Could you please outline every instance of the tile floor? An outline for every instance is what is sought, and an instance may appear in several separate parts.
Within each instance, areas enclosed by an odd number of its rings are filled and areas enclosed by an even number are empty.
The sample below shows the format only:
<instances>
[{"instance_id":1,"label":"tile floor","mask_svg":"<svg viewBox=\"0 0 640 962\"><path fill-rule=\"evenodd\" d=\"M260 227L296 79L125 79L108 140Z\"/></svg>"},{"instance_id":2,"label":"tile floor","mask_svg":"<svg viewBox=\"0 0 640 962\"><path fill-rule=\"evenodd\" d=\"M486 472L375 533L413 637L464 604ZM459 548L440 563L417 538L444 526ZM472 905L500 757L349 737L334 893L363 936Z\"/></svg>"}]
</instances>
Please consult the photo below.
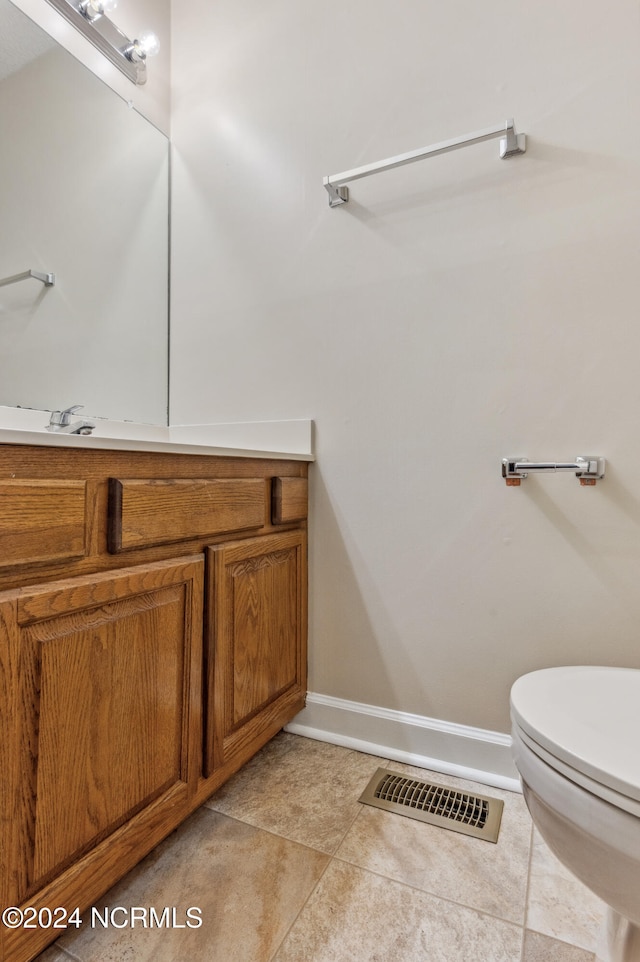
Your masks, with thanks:
<instances>
[{"instance_id":1,"label":"tile floor","mask_svg":"<svg viewBox=\"0 0 640 962\"><path fill-rule=\"evenodd\" d=\"M198 928L143 927L142 922L118 928L87 925L69 932L38 958L42 962L317 962L594 962L595 939L604 906L561 866L533 830L523 797L282 732L197 812L106 895L98 907L154 908L159 917L165 906L177 908L176 921L184 925L186 908L199 907L203 924ZM499 840L496 845L358 804L358 797L378 765L504 799L505 807ZM121 924L127 916L122 911L113 917Z\"/></svg>"}]
</instances>

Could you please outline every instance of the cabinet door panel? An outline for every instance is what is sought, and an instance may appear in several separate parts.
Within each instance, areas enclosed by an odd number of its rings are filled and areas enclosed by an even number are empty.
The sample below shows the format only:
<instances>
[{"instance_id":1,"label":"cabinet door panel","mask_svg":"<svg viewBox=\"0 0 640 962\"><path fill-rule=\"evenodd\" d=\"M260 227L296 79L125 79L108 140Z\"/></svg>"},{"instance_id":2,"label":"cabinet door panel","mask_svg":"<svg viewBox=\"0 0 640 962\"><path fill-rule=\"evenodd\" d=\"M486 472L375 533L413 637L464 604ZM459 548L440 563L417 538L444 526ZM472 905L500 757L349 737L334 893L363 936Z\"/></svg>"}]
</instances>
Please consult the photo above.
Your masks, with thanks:
<instances>
[{"instance_id":1,"label":"cabinet door panel","mask_svg":"<svg viewBox=\"0 0 640 962\"><path fill-rule=\"evenodd\" d=\"M187 735L191 713L198 719L199 658L198 625L201 615L203 561L191 558L59 583L0 597L0 609L14 608L12 644L18 683L15 748L21 769L20 783L12 799L14 865L20 866L13 896L17 902L148 805L182 784L187 793L189 780L197 778L197 748Z\"/></svg>"},{"instance_id":2,"label":"cabinet door panel","mask_svg":"<svg viewBox=\"0 0 640 962\"><path fill-rule=\"evenodd\" d=\"M233 617L233 673L230 685L227 689L227 719L232 729L241 724L279 693L296 682L297 674L296 615L297 569L295 549L269 552L243 561L231 562L226 566L231 589L230 601Z\"/></svg>"},{"instance_id":3,"label":"cabinet door panel","mask_svg":"<svg viewBox=\"0 0 640 962\"><path fill-rule=\"evenodd\" d=\"M228 761L235 751L260 731L265 719L272 720L278 711L277 706L297 702L304 698L306 687L305 639L306 635L306 536L304 531L294 531L286 534L260 537L208 549L209 597L205 775L211 774L215 766Z\"/></svg>"}]
</instances>

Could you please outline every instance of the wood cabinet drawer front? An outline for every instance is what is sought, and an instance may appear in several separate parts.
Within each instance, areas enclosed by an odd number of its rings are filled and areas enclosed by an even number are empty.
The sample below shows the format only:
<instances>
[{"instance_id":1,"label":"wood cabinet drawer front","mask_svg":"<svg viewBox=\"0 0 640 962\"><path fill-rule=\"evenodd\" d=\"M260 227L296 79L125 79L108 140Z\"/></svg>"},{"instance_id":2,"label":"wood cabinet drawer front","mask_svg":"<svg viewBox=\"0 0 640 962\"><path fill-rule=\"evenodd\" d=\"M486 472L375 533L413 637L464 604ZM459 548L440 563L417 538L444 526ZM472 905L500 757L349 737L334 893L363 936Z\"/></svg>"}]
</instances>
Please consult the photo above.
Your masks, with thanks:
<instances>
[{"instance_id":1,"label":"wood cabinet drawer front","mask_svg":"<svg viewBox=\"0 0 640 962\"><path fill-rule=\"evenodd\" d=\"M109 551L114 553L137 548L195 538L212 537L229 532L258 529L265 525L266 501L266 486L264 478L250 479L195 480L188 479L166 480L144 480L110 479Z\"/></svg>"},{"instance_id":2,"label":"wood cabinet drawer front","mask_svg":"<svg viewBox=\"0 0 640 962\"><path fill-rule=\"evenodd\" d=\"M87 553L86 482L82 481L21 479L0 481L0 568L47 561L54 562L83 558Z\"/></svg>"},{"instance_id":3,"label":"wood cabinet drawer front","mask_svg":"<svg viewBox=\"0 0 640 962\"><path fill-rule=\"evenodd\" d=\"M306 478L277 477L272 480L272 524L285 524L305 520L308 514L308 482Z\"/></svg>"}]
</instances>

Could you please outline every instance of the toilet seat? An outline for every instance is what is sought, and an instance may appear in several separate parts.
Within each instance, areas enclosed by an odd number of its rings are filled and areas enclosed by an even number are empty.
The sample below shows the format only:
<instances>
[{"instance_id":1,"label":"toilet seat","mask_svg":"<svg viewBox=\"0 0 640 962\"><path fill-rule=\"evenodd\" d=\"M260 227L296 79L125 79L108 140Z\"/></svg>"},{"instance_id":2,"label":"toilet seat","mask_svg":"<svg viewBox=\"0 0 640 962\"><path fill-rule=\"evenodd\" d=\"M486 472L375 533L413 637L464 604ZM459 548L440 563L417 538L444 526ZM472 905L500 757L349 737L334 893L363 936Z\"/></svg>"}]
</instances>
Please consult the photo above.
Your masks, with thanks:
<instances>
[{"instance_id":1,"label":"toilet seat","mask_svg":"<svg viewBox=\"0 0 640 962\"><path fill-rule=\"evenodd\" d=\"M515 736L555 770L611 804L640 818L640 670L602 667L578 666L545 669L521 676L511 690L511 710Z\"/></svg>"}]
</instances>

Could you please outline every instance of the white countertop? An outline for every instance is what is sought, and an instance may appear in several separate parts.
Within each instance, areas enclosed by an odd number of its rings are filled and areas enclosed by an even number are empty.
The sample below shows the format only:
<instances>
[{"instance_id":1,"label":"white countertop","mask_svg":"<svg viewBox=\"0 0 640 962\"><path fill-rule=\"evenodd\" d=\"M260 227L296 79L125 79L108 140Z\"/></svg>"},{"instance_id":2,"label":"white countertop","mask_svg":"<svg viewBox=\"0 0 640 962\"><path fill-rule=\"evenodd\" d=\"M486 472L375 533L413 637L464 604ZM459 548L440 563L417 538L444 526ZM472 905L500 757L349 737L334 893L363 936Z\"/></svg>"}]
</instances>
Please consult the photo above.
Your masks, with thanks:
<instances>
[{"instance_id":1,"label":"white countertop","mask_svg":"<svg viewBox=\"0 0 640 962\"><path fill-rule=\"evenodd\" d=\"M96 426L91 435L77 435L46 431L50 416L49 411L0 406L0 443L51 446L73 448L141 451L238 457L259 457L294 460L313 461L311 420L269 421L187 425L157 426L95 418L80 412L71 420L88 420Z\"/></svg>"}]
</instances>

